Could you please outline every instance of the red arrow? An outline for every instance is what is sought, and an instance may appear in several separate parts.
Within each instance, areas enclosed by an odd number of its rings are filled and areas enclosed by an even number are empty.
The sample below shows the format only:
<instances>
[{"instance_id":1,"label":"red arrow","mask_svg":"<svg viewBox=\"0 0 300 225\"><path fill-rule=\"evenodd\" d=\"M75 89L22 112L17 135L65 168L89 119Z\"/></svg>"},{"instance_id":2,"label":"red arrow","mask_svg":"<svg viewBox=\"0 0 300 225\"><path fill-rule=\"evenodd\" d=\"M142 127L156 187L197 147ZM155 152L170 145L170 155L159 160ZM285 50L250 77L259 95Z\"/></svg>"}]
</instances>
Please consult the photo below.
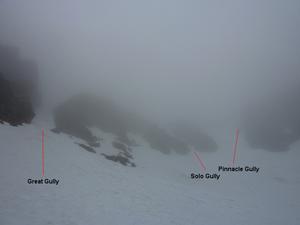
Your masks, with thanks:
<instances>
[{"instance_id":1,"label":"red arrow","mask_svg":"<svg viewBox=\"0 0 300 225\"><path fill-rule=\"evenodd\" d=\"M206 170L206 168L204 164L199 155L198 153L197 155L197 153L193 151L193 153L195 157L199 162L201 168L204 173Z\"/></svg>"},{"instance_id":2,"label":"red arrow","mask_svg":"<svg viewBox=\"0 0 300 225\"><path fill-rule=\"evenodd\" d=\"M235 134L235 139L233 149L233 153L232 166L236 165L235 164L237 152L237 148L239 137L239 130L237 127Z\"/></svg>"},{"instance_id":3,"label":"red arrow","mask_svg":"<svg viewBox=\"0 0 300 225\"><path fill-rule=\"evenodd\" d=\"M45 176L45 133L43 128L42 131L42 176Z\"/></svg>"}]
</instances>

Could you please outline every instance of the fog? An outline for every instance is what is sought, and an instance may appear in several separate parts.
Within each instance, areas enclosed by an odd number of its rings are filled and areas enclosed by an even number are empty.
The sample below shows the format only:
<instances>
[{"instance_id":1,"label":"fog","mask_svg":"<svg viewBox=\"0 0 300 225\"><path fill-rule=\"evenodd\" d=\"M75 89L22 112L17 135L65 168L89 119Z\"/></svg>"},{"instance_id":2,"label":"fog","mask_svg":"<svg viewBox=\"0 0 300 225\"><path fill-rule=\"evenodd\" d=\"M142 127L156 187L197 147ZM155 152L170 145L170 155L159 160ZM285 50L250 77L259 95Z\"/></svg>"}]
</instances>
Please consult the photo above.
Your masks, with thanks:
<instances>
[{"instance_id":1,"label":"fog","mask_svg":"<svg viewBox=\"0 0 300 225\"><path fill-rule=\"evenodd\" d=\"M265 98L283 93L299 81L300 61L300 2L296 0L282 1L277 0L269 1L258 0L254 1L193 1L157 0L147 1L135 0L121 1L111 0L97 1L53 0L49 1L29 0L24 1L0 0L0 40L2 44L19 46L22 54L35 60L39 67L44 104L55 104L76 93L87 90L110 97L131 110L160 121L169 122L182 119L202 123L213 124L223 122L235 123L249 104Z\"/></svg>"}]
</instances>

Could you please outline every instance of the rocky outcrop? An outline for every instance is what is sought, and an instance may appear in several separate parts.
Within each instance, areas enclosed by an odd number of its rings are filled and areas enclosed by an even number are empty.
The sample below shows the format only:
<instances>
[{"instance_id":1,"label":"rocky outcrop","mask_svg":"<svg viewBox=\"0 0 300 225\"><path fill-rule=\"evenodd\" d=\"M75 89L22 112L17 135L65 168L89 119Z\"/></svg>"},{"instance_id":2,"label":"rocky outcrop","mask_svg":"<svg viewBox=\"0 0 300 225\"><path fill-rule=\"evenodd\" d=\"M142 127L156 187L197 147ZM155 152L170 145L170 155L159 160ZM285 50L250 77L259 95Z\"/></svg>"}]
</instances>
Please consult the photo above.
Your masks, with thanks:
<instances>
[{"instance_id":1,"label":"rocky outcrop","mask_svg":"<svg viewBox=\"0 0 300 225\"><path fill-rule=\"evenodd\" d=\"M2 75L0 73L0 121L1 123L6 122L13 126L16 126L21 125L24 123L31 123L31 122L35 115L32 105L29 99L17 97L14 92L13 89L11 82L8 81L4 79Z\"/></svg>"},{"instance_id":2,"label":"rocky outcrop","mask_svg":"<svg viewBox=\"0 0 300 225\"><path fill-rule=\"evenodd\" d=\"M37 82L38 73L36 65L32 62L20 58L19 55L18 49L14 47L0 46L0 122L6 122L14 126L22 125L24 123L30 123L35 115L33 107L33 102L38 100L37 93Z\"/></svg>"},{"instance_id":3,"label":"rocky outcrop","mask_svg":"<svg viewBox=\"0 0 300 225\"><path fill-rule=\"evenodd\" d=\"M174 135L180 140L185 143L189 143L187 144L192 147L196 150L202 152L213 152L217 150L218 146L214 139L210 136L202 131L201 129L194 125L187 123L179 122L181 123L178 123L174 126L173 131Z\"/></svg>"},{"instance_id":4,"label":"rocky outcrop","mask_svg":"<svg viewBox=\"0 0 300 225\"><path fill-rule=\"evenodd\" d=\"M119 150L120 150L120 154L127 158L132 159L133 159L133 157L131 153L129 153L133 150L125 144L120 142L114 141L113 140L112 145L113 147Z\"/></svg>"},{"instance_id":5,"label":"rocky outcrop","mask_svg":"<svg viewBox=\"0 0 300 225\"><path fill-rule=\"evenodd\" d=\"M90 95L86 94L82 94L74 97L57 107L54 113L54 119L56 127L53 131L58 132L62 132L81 139L87 142L90 146L95 147L100 145L99 139L93 135L91 131L87 128L92 127L97 127L104 131L114 133L118 133L122 130L120 126L122 124L116 120L120 119L114 115L114 110L112 105L107 102Z\"/></svg>"},{"instance_id":6,"label":"rocky outcrop","mask_svg":"<svg viewBox=\"0 0 300 225\"><path fill-rule=\"evenodd\" d=\"M93 135L90 128L97 128L103 132L113 134L115 138L111 145L117 150L117 154L101 154L106 158L113 161L121 163L123 165L133 165L132 161L133 157L131 149L137 145L135 141L129 138L129 133L137 134L150 144L151 148L166 154L173 152L180 154L187 154L190 150L190 146L195 146L196 149L207 151L215 151L217 147L216 143L209 136L197 131L184 131L176 133L176 135L170 133L156 125L143 119L142 117L129 113L123 111L110 101L106 99L99 98L88 94L82 94L73 97L56 108L54 113L54 117L56 128L52 131L57 133L62 132L81 139L90 147L80 146L87 150L91 148L100 147L100 138Z\"/></svg>"},{"instance_id":7,"label":"rocky outcrop","mask_svg":"<svg viewBox=\"0 0 300 225\"><path fill-rule=\"evenodd\" d=\"M92 153L96 153L96 151L91 147L84 144L78 143L77 142L78 146L79 146L87 151Z\"/></svg>"},{"instance_id":8,"label":"rocky outcrop","mask_svg":"<svg viewBox=\"0 0 300 225\"><path fill-rule=\"evenodd\" d=\"M38 67L34 62L20 57L18 48L9 46L0 46L0 70L2 77L10 82L11 89L12 89L15 97L20 99L24 99L31 102L34 106L38 104L40 100L40 97L38 89Z\"/></svg>"},{"instance_id":9,"label":"rocky outcrop","mask_svg":"<svg viewBox=\"0 0 300 225\"><path fill-rule=\"evenodd\" d=\"M281 92L255 104L250 104L243 114L243 127L246 140L252 148L263 149L270 151L286 151L290 149L291 144L300 139L300 106L299 102L300 92L300 84L295 84L295 86L284 92Z\"/></svg>"},{"instance_id":10,"label":"rocky outcrop","mask_svg":"<svg viewBox=\"0 0 300 225\"><path fill-rule=\"evenodd\" d=\"M130 162L130 160L128 158L121 155L108 155L103 153L100 155L102 155L107 159L112 161L117 162L125 166L137 167L136 166L134 163Z\"/></svg>"},{"instance_id":11,"label":"rocky outcrop","mask_svg":"<svg viewBox=\"0 0 300 225\"><path fill-rule=\"evenodd\" d=\"M165 154L168 154L174 151L180 154L184 154L188 152L189 152L189 148L187 144L179 139L171 135L163 129L159 128L159 127L154 125L145 130L145 132L143 136L148 143L149 143L150 147L159 151Z\"/></svg>"}]
</instances>

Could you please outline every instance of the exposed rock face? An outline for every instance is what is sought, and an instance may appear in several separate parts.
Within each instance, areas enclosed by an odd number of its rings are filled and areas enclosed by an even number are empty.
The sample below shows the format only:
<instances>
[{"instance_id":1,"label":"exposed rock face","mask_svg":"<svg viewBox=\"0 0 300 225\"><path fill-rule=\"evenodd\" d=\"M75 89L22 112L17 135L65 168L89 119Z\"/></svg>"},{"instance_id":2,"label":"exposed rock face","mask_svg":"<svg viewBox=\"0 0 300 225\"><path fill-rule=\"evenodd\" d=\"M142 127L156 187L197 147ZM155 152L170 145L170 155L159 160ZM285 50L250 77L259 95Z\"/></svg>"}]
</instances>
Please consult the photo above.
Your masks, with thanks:
<instances>
[{"instance_id":1,"label":"exposed rock face","mask_svg":"<svg viewBox=\"0 0 300 225\"><path fill-rule=\"evenodd\" d=\"M259 103L251 105L245 110L243 121L243 126L246 139L251 147L261 149L272 151L284 151L289 150L291 144L300 139L300 85L296 85L294 87L284 93L279 94Z\"/></svg>"},{"instance_id":2,"label":"exposed rock face","mask_svg":"<svg viewBox=\"0 0 300 225\"><path fill-rule=\"evenodd\" d=\"M126 166L136 166L131 161L133 157L130 152L132 150L128 147L133 143L127 136L127 129L122 115L114 104L109 101L105 100L86 94L82 94L72 98L59 106L55 111L54 116L56 128L51 131L57 133L62 132L81 139L89 145L79 144L79 146L90 152L96 153L95 148L100 147L100 138L93 135L89 128L94 127L98 128L103 131L114 134L118 138L111 144L115 149L119 150L119 154L115 155L107 155L103 153L102 154L106 159L114 161Z\"/></svg>"},{"instance_id":3,"label":"exposed rock face","mask_svg":"<svg viewBox=\"0 0 300 225\"><path fill-rule=\"evenodd\" d=\"M152 148L158 150L163 153L168 154L174 151L180 154L184 154L188 152L189 152L189 148L187 144L179 139L169 134L164 130L156 126L153 126L148 128L144 134L144 137L148 143L149 143Z\"/></svg>"},{"instance_id":4,"label":"exposed rock face","mask_svg":"<svg viewBox=\"0 0 300 225\"><path fill-rule=\"evenodd\" d=\"M31 102L27 99L16 97L13 90L11 83L3 78L0 73L0 122L6 122L13 126L16 126L21 125L24 123L31 123L31 122L35 115L33 109Z\"/></svg>"},{"instance_id":5,"label":"exposed rock face","mask_svg":"<svg viewBox=\"0 0 300 225\"><path fill-rule=\"evenodd\" d=\"M2 74L3 78L7 80L11 83L11 87L14 93L14 96L20 99L26 99L24 100L29 101L34 105L38 104L39 100L38 85L38 68L36 64L32 61L27 60L19 57L19 49L15 47L5 46L0 46L0 71Z\"/></svg>"},{"instance_id":6,"label":"exposed rock face","mask_svg":"<svg viewBox=\"0 0 300 225\"><path fill-rule=\"evenodd\" d=\"M106 159L116 162L118 162L123 165L126 166L136 167L136 165L134 163L130 162L130 160L128 158L121 155L109 155L102 153L102 154Z\"/></svg>"},{"instance_id":7,"label":"exposed rock face","mask_svg":"<svg viewBox=\"0 0 300 225\"><path fill-rule=\"evenodd\" d=\"M79 143L77 143L79 146L89 152L96 153L96 152L92 147Z\"/></svg>"},{"instance_id":8,"label":"exposed rock face","mask_svg":"<svg viewBox=\"0 0 300 225\"><path fill-rule=\"evenodd\" d=\"M112 142L113 147L122 151L126 154L129 155L132 150L132 149L125 144L121 142L115 141Z\"/></svg>"},{"instance_id":9,"label":"exposed rock face","mask_svg":"<svg viewBox=\"0 0 300 225\"><path fill-rule=\"evenodd\" d=\"M14 126L22 125L24 123L30 123L35 115L33 108L33 101L38 99L37 94L37 80L38 74L36 65L32 62L20 59L18 49L13 47L0 46L0 122L6 122Z\"/></svg>"},{"instance_id":10,"label":"exposed rock face","mask_svg":"<svg viewBox=\"0 0 300 225\"><path fill-rule=\"evenodd\" d=\"M190 150L189 145L194 146L198 149L208 151L216 150L217 147L213 139L208 136L198 132L184 132L173 135L169 133L165 130L151 123L136 115L122 111L110 101L86 94L82 94L74 97L60 105L55 111L54 116L56 127L53 131L57 133L62 132L83 140L92 148L100 146L100 137L95 137L89 128L93 127L105 132L113 134L116 138L112 143L113 147L118 150L118 155L113 155L101 154L108 159L126 165L133 165L131 161L133 157L130 149L136 146L136 142L128 137L128 133L134 133L139 135L145 139L149 144L151 148L155 149L165 154L169 154L173 151L179 154L187 154Z\"/></svg>"},{"instance_id":11,"label":"exposed rock face","mask_svg":"<svg viewBox=\"0 0 300 225\"><path fill-rule=\"evenodd\" d=\"M111 133L115 135L117 139L113 146L117 148L124 147L117 143L122 143L127 146L135 146L136 144L134 140L130 140L127 134L130 132L139 134L144 137L151 147L165 153L169 153L174 150L179 153L184 153L188 151L188 147L185 143L170 135L162 129L150 123L145 121L139 117L122 111L111 102L85 94L76 96L59 106L55 111L55 121L56 127L55 131L60 131L85 140L91 146L98 141L87 128L90 127L96 127L105 132Z\"/></svg>"},{"instance_id":12,"label":"exposed rock face","mask_svg":"<svg viewBox=\"0 0 300 225\"><path fill-rule=\"evenodd\" d=\"M114 110L111 105L107 102L86 94L82 94L74 97L61 105L57 107L54 113L54 118L56 127L55 132L63 132L70 135L77 137L86 141L90 146L95 147L99 145L99 141L97 137L94 136L88 128L93 126L99 128L104 131L113 133L117 133L121 131L121 124L118 119L114 114Z\"/></svg>"},{"instance_id":13,"label":"exposed rock face","mask_svg":"<svg viewBox=\"0 0 300 225\"><path fill-rule=\"evenodd\" d=\"M185 143L187 143L198 151L203 152L213 152L217 150L218 146L214 139L197 127L193 125L186 123L182 123L183 122L176 124L176 125L173 130L174 133L177 138L181 140Z\"/></svg>"}]
</instances>

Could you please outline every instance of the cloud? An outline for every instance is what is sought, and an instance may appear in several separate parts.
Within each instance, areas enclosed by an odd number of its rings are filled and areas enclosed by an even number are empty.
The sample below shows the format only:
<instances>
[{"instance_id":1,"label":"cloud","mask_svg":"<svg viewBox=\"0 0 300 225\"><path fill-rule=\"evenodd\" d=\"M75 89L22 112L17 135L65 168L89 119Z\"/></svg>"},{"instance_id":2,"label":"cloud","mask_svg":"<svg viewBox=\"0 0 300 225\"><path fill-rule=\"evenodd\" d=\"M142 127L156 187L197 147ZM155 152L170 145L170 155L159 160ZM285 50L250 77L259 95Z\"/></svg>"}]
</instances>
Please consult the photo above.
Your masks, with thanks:
<instances>
[{"instance_id":1,"label":"cloud","mask_svg":"<svg viewBox=\"0 0 300 225\"><path fill-rule=\"evenodd\" d=\"M206 121L226 120L237 117L248 103L277 92L278 88L287 89L297 79L299 72L300 49L298 41L300 37L299 29L300 21L299 11L300 5L299 1L272 1L272 5L266 1L213 1L119 1L40 1L32 0L27 2L13 1L1 1L0 6L0 22L3 42L10 42L20 46L25 54L29 54L38 61L45 91L45 97L54 101L62 100L64 96L87 89L111 96L125 105L154 117L172 120L182 117L187 117L193 120Z\"/></svg>"}]
</instances>

